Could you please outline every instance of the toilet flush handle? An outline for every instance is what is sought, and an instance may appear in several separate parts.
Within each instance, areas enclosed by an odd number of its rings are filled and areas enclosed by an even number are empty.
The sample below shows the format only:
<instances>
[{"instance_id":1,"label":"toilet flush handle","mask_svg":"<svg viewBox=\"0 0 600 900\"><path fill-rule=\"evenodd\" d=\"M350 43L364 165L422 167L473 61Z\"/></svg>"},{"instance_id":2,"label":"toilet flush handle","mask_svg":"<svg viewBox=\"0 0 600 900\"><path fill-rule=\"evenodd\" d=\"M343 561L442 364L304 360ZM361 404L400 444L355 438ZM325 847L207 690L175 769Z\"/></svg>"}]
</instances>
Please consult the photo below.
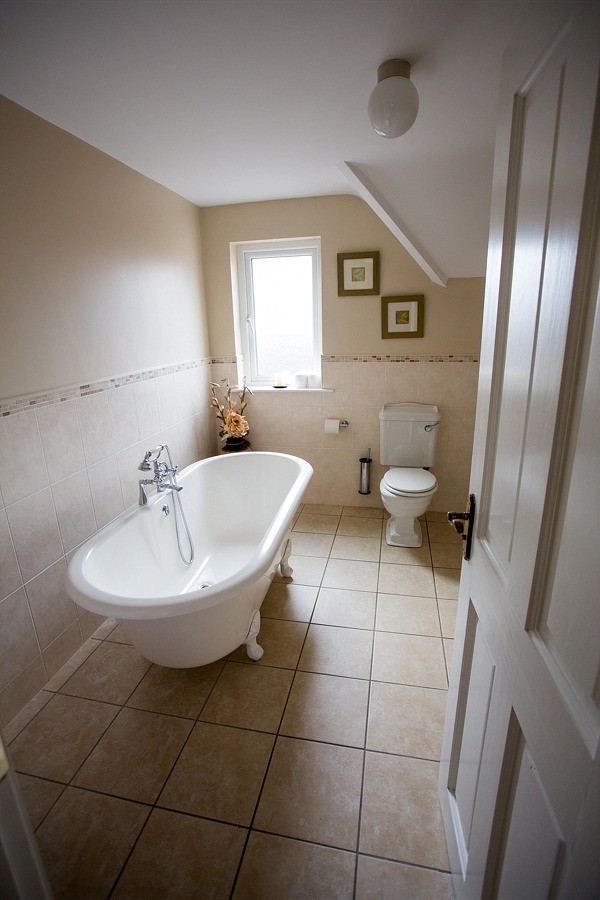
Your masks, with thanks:
<instances>
[{"instance_id":1,"label":"toilet flush handle","mask_svg":"<svg viewBox=\"0 0 600 900\"><path fill-rule=\"evenodd\" d=\"M433 422L435 423L430 423L424 426L424 430L427 432L431 431L441 423L438 422Z\"/></svg>"}]
</instances>

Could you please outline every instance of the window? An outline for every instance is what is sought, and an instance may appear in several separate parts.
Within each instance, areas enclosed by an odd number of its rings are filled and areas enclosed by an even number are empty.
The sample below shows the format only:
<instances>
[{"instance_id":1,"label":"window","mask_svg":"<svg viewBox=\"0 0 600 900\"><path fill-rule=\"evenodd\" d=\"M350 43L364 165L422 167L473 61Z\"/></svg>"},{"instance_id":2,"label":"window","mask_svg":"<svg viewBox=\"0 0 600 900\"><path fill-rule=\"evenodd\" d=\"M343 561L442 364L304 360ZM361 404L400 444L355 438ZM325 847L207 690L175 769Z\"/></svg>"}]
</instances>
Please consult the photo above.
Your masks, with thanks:
<instances>
[{"instance_id":1,"label":"window","mask_svg":"<svg viewBox=\"0 0 600 900\"><path fill-rule=\"evenodd\" d=\"M236 257L239 335L244 362L244 372L250 385L274 385L277 373L319 373L321 350L321 295L320 238L304 238L280 241L247 243L234 245Z\"/></svg>"}]
</instances>

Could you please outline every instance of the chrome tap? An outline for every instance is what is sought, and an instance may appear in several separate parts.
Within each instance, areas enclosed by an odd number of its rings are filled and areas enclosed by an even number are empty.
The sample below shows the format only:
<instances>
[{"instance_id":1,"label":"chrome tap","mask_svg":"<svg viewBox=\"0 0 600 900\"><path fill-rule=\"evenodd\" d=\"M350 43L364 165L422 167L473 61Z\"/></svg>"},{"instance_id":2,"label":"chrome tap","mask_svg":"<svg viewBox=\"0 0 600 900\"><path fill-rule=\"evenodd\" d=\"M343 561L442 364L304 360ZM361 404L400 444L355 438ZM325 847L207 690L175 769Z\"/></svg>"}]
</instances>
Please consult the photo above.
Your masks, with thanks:
<instances>
[{"instance_id":1,"label":"chrome tap","mask_svg":"<svg viewBox=\"0 0 600 900\"><path fill-rule=\"evenodd\" d=\"M148 499L144 486L154 484L158 493L169 491L180 492L183 488L177 484L176 477L178 466L174 465L168 445L162 444L156 448L146 452L144 458L137 468L142 471L148 471L153 470L154 477L139 480L139 506L147 505ZM169 463L159 460L164 449L167 454Z\"/></svg>"}]
</instances>

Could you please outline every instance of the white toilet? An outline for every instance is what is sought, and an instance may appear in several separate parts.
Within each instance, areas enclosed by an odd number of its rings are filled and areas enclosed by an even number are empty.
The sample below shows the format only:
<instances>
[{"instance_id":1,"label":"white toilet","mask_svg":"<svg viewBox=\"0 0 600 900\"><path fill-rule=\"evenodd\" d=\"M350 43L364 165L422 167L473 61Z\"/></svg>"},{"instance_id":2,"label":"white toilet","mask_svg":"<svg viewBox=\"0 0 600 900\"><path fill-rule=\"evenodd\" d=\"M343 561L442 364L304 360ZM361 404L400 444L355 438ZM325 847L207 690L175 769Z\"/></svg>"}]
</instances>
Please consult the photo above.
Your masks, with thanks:
<instances>
[{"instance_id":1,"label":"white toilet","mask_svg":"<svg viewBox=\"0 0 600 900\"><path fill-rule=\"evenodd\" d=\"M438 486L435 476L425 468L434 465L440 414L437 406L419 403L405 402L386 404L380 411L380 462L391 467L384 475L379 485L383 504L390 515L386 530L386 540L389 545L404 547L419 547L422 543L422 534L418 517L425 513Z\"/></svg>"}]
</instances>

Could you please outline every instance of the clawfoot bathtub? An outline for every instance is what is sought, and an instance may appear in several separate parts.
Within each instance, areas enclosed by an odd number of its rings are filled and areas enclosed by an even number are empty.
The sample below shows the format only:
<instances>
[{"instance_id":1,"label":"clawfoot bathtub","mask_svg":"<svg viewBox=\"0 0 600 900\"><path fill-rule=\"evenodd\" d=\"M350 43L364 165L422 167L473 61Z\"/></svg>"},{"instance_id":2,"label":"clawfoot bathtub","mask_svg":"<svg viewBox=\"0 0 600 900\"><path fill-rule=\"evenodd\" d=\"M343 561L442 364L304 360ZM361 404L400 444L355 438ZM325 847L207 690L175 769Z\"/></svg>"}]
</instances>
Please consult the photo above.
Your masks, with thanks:
<instances>
[{"instance_id":1,"label":"clawfoot bathtub","mask_svg":"<svg viewBox=\"0 0 600 900\"><path fill-rule=\"evenodd\" d=\"M67 570L66 589L73 600L85 609L119 620L132 643L147 659L162 666L184 668L204 665L224 656L245 642L249 657L259 659L263 652L256 640L260 624L260 607L279 564L283 576L289 576L290 530L294 516L313 471L308 462L290 455L267 452L253 452L212 457L192 464L179 474L180 495L195 548L194 562L189 567L179 558L172 511L173 502L171 492L161 493L96 534L75 553Z\"/></svg>"}]
</instances>

